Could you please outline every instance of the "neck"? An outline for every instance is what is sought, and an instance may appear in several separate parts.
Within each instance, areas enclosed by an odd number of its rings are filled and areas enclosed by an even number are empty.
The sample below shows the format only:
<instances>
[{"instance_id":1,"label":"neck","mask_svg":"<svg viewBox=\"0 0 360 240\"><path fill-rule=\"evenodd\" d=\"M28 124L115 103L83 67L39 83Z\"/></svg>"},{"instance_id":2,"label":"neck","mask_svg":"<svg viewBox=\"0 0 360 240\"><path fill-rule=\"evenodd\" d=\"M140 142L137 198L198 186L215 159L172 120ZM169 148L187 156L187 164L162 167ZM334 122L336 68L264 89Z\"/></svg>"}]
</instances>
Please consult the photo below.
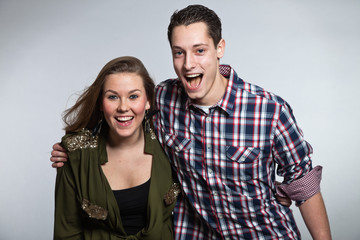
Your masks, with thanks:
<instances>
[{"instance_id":1,"label":"neck","mask_svg":"<svg viewBox=\"0 0 360 240\"><path fill-rule=\"evenodd\" d=\"M219 101L224 95L225 94L228 83L228 79L221 75L220 72L218 72L216 78L217 78L214 83L212 87L212 89L205 98L201 99L197 99L194 103L202 106L212 106L218 103Z\"/></svg>"},{"instance_id":2,"label":"neck","mask_svg":"<svg viewBox=\"0 0 360 240\"><path fill-rule=\"evenodd\" d=\"M109 148L116 149L120 151L123 150L127 150L135 148L143 148L144 144L144 133L142 129L142 128L134 134L128 137L120 137L116 134L109 133L107 139L107 144Z\"/></svg>"}]
</instances>

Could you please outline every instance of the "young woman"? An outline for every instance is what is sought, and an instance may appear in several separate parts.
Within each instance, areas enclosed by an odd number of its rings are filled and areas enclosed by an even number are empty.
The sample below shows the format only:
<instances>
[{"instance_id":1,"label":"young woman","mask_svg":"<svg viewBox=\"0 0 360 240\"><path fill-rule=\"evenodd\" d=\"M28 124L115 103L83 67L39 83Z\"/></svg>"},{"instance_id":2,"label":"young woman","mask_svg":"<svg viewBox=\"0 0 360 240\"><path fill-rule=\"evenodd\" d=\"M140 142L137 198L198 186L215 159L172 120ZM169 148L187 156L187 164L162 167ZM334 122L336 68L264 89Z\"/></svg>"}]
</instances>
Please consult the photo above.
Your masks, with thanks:
<instances>
[{"instance_id":1,"label":"young woman","mask_svg":"<svg viewBox=\"0 0 360 240\"><path fill-rule=\"evenodd\" d=\"M141 61L133 57L119 57L106 64L100 72L94 83L81 95L75 105L66 111L64 117L66 135L62 139L62 146L67 150L68 160L63 167L58 169L55 190L55 216L54 239L173 239L172 219L171 214L176 201L176 196L179 192L179 185L173 181L171 168L168 160L151 129L150 115L145 112L153 112L154 92L154 83Z\"/></svg>"}]
</instances>

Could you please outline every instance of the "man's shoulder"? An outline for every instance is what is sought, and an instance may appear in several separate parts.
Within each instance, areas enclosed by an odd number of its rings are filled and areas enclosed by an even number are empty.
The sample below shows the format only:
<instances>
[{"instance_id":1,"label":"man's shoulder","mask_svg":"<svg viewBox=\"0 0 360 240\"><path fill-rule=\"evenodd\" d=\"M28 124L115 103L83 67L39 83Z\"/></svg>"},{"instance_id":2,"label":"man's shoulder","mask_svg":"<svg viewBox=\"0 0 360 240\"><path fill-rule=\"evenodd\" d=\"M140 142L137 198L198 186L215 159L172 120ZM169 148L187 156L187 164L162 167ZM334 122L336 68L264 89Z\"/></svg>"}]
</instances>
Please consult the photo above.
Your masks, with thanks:
<instances>
[{"instance_id":1,"label":"man's shoulder","mask_svg":"<svg viewBox=\"0 0 360 240\"><path fill-rule=\"evenodd\" d=\"M173 78L175 79L168 79L159 83L156 87L155 90L156 94L156 98L167 99L167 101L181 101L188 98L182 84L177 78Z\"/></svg>"},{"instance_id":2,"label":"man's shoulder","mask_svg":"<svg viewBox=\"0 0 360 240\"><path fill-rule=\"evenodd\" d=\"M281 104L285 104L285 100L281 97L278 95L259 86L255 84L244 81L241 81L243 82L239 84L239 86L241 89L243 91L255 97L258 97L263 98L269 101L274 102Z\"/></svg>"},{"instance_id":3,"label":"man's shoulder","mask_svg":"<svg viewBox=\"0 0 360 240\"><path fill-rule=\"evenodd\" d=\"M264 99L268 101L266 102L275 102L281 104L285 103L285 101L279 96L253 83L248 82L239 77L239 76L235 70L229 65L221 65L220 67L220 71L223 76L233 80L233 86L231 90L232 91L236 88L243 92L243 94L245 94L249 97L263 98Z\"/></svg>"},{"instance_id":4,"label":"man's shoulder","mask_svg":"<svg viewBox=\"0 0 360 240\"><path fill-rule=\"evenodd\" d=\"M156 89L166 89L171 88L171 89L175 87L177 88L181 88L181 86L180 81L176 78L169 78L171 79L167 79L163 81L158 84L157 83Z\"/></svg>"}]
</instances>

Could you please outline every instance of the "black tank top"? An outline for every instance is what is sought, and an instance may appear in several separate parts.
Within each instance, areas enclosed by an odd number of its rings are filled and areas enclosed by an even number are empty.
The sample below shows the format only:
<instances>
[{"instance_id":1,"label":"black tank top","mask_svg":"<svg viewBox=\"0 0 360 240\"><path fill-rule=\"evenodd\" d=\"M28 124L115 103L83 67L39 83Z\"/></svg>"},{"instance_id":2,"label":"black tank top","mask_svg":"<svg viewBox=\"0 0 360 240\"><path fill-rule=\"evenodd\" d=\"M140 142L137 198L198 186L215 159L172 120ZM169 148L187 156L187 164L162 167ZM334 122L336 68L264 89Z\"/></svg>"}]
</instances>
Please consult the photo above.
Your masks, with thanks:
<instances>
[{"instance_id":1,"label":"black tank top","mask_svg":"<svg viewBox=\"0 0 360 240\"><path fill-rule=\"evenodd\" d=\"M122 222L125 230L128 235L133 235L140 231L140 230L146 226L147 218L147 208L148 196L150 184L150 178L148 181L138 186L131 188L120 190L113 190L115 197L119 207Z\"/></svg>"}]
</instances>

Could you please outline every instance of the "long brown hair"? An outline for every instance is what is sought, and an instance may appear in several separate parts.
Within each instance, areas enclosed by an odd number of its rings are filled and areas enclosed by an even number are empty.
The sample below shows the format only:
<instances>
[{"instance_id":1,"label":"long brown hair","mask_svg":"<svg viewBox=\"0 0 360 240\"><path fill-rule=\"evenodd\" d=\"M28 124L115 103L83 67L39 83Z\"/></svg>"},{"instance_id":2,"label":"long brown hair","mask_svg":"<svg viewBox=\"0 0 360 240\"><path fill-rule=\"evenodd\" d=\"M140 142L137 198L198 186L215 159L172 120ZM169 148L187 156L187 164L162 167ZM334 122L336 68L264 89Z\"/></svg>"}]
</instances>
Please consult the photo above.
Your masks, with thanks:
<instances>
[{"instance_id":1,"label":"long brown hair","mask_svg":"<svg viewBox=\"0 0 360 240\"><path fill-rule=\"evenodd\" d=\"M136 73L142 78L148 101L151 103L150 111L154 110L154 82L142 62L137 58L129 56L124 56L122 57L116 58L107 63L101 70L93 84L83 92L72 107L64 111L63 118L65 125L64 129L67 133L79 131L84 128L93 129L102 118L102 112L99 110L102 103L102 97L103 87L107 76L111 74L120 73ZM107 125L105 120L103 124Z\"/></svg>"}]
</instances>

